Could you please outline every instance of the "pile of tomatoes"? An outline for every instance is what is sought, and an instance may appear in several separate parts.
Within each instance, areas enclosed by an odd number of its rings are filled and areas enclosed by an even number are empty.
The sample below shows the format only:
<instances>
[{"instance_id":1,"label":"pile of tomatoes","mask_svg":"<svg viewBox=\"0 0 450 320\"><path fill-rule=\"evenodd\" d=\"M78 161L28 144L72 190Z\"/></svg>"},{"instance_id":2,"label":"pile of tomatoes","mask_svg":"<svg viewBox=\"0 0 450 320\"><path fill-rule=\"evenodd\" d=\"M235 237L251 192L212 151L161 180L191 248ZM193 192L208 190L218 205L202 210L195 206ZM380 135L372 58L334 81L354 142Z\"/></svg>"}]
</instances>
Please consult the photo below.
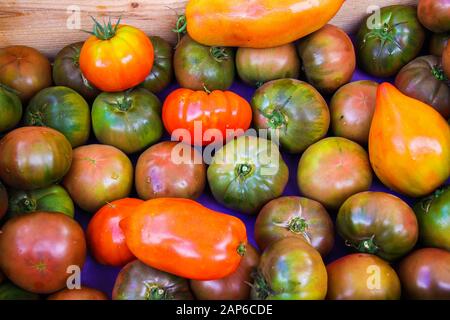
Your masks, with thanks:
<instances>
[{"instance_id":1,"label":"pile of tomatoes","mask_svg":"<svg viewBox=\"0 0 450 320\"><path fill-rule=\"evenodd\" d=\"M76 275L84 265L88 251L99 264L120 267L111 298L132 300L211 299L450 299L450 189L447 185L450 174L450 43L450 4L446 1L419 0L418 7L399 5L385 7L363 21L354 41L341 29L328 23L345 1L323 0L304 5L304 1L191 1L175 27L180 39L174 50L164 39L148 35L131 25L94 21L92 35L85 41L66 46L57 55L52 63L34 48L13 45L0 51L0 299L107 299L109 295L95 289L76 285ZM206 208L195 200L208 191L219 204L238 213L256 216L253 236L240 218ZM280 151L297 157L296 181L300 192L298 196L283 196L292 172ZM324 260L335 246L335 232L346 242L349 253L325 266ZM247 86L255 88L250 101L229 90L237 75ZM385 79L381 84L370 80L350 82L357 65L373 77ZM92 216L85 232L74 218L75 207ZM170 85L174 75L181 88L173 90L162 103L157 95ZM380 180L392 193L369 191L375 178ZM413 208L397 195L415 198ZM248 237L254 237L258 248L252 247ZM247 134L250 127L259 134Z\"/></svg>"}]
</instances>

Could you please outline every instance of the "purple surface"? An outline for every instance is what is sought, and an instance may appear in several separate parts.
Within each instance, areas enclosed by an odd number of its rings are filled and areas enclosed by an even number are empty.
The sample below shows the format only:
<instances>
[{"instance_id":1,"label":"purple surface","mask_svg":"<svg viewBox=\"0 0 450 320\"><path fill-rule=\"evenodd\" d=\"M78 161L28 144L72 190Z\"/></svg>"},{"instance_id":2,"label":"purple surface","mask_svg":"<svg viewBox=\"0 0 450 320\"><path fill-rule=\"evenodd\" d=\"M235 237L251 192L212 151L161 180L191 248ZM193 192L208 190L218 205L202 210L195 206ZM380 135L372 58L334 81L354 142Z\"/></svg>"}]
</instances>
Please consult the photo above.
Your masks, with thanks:
<instances>
[{"instance_id":1,"label":"purple surface","mask_svg":"<svg viewBox=\"0 0 450 320\"><path fill-rule=\"evenodd\" d=\"M89 255L82 271L81 281L83 285L98 289L110 295L117 275L121 268L110 267L104 266L99 264ZM224 207L216 202L207 188L204 193L198 200L202 204L211 209L230 214L238 217L244 221L247 227L247 231L250 242L255 245L253 236L255 217L243 215ZM297 196L301 195L296 182L297 170L297 165L301 155L292 155L283 153L283 156L289 168L290 175L288 184L283 195L293 195ZM335 245L332 251L324 260L328 263L352 251L344 245L343 239L336 236L336 240ZM240 83L235 83L230 90L242 96L250 101L255 89ZM395 194L405 200L411 205L414 201L390 191L377 180L375 180L371 189L373 191L383 191ZM78 207L75 217L85 229L92 215L80 211ZM363 80L373 80L381 83L381 80L371 77L361 72L357 71L354 75L352 81ZM174 84L165 90L159 97L164 101L166 95L178 87ZM135 165L138 155L134 155L130 157ZM336 212L329 212L334 222L336 216Z\"/></svg>"}]
</instances>

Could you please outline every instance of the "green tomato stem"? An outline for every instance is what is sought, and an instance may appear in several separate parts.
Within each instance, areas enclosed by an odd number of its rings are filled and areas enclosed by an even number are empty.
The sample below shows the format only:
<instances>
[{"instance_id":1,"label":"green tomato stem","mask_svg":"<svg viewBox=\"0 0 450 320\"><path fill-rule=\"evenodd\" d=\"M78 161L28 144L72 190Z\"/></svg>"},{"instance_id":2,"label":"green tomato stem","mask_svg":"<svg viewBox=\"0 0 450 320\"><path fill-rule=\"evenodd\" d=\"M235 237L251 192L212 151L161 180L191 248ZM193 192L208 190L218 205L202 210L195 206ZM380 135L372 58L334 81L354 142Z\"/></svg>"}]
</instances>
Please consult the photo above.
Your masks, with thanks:
<instances>
[{"instance_id":1,"label":"green tomato stem","mask_svg":"<svg viewBox=\"0 0 450 320\"><path fill-rule=\"evenodd\" d=\"M245 243L241 243L238 247L237 250L237 252L240 256L244 256L246 252L246 247Z\"/></svg>"},{"instance_id":2,"label":"green tomato stem","mask_svg":"<svg viewBox=\"0 0 450 320\"><path fill-rule=\"evenodd\" d=\"M110 17L107 23L103 21L103 25L98 22L92 15L91 17L94 22L94 24L93 31L91 31L81 30L83 31L93 35L99 39L102 40L108 40L112 38L116 35L117 30L121 20L120 16L117 22L113 27Z\"/></svg>"},{"instance_id":3,"label":"green tomato stem","mask_svg":"<svg viewBox=\"0 0 450 320\"><path fill-rule=\"evenodd\" d=\"M37 208L37 206L36 201L35 201L32 199L23 199L22 201L21 199L20 205L21 209L25 212L34 212Z\"/></svg>"},{"instance_id":4,"label":"green tomato stem","mask_svg":"<svg viewBox=\"0 0 450 320\"><path fill-rule=\"evenodd\" d=\"M165 289L156 284L145 283L145 285L147 289L145 295L145 299L148 300L166 300L167 298L167 293Z\"/></svg>"},{"instance_id":5,"label":"green tomato stem","mask_svg":"<svg viewBox=\"0 0 450 320\"><path fill-rule=\"evenodd\" d=\"M256 292L258 298L264 300L266 300L272 292L268 284L260 272L256 272L254 276L254 283L253 287Z\"/></svg>"},{"instance_id":6,"label":"green tomato stem","mask_svg":"<svg viewBox=\"0 0 450 320\"><path fill-rule=\"evenodd\" d=\"M291 219L288 224L288 229L292 232L296 234L301 234L305 233L308 227L306 220L300 217L295 217Z\"/></svg>"},{"instance_id":7,"label":"green tomato stem","mask_svg":"<svg viewBox=\"0 0 450 320\"><path fill-rule=\"evenodd\" d=\"M437 65L435 65L432 69L431 71L433 75L437 80L442 81L447 81L447 78L441 66Z\"/></svg>"},{"instance_id":8,"label":"green tomato stem","mask_svg":"<svg viewBox=\"0 0 450 320\"><path fill-rule=\"evenodd\" d=\"M241 178L244 178L252 174L253 170L253 166L251 164L243 163L245 164L241 164L237 165L236 170L236 175Z\"/></svg>"},{"instance_id":9,"label":"green tomato stem","mask_svg":"<svg viewBox=\"0 0 450 320\"><path fill-rule=\"evenodd\" d=\"M224 61L229 59L229 56L225 48L221 47L216 47L214 46L210 48L210 53L213 58L218 62L220 63Z\"/></svg>"}]
</instances>

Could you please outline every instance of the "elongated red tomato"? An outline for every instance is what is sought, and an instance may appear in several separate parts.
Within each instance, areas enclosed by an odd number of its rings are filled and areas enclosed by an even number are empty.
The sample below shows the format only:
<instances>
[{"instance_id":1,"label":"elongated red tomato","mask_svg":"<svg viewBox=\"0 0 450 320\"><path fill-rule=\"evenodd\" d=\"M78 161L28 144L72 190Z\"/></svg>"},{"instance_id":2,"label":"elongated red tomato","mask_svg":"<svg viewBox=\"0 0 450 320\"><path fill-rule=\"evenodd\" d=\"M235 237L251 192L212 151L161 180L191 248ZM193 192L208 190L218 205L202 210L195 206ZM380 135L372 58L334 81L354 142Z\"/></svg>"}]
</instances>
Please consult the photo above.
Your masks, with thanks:
<instances>
[{"instance_id":1,"label":"elongated red tomato","mask_svg":"<svg viewBox=\"0 0 450 320\"><path fill-rule=\"evenodd\" d=\"M202 91L194 91L182 88L174 91L169 95L165 101L162 112L163 121L166 130L180 141L189 142L196 145L206 145L234 135L229 130L236 130L241 129L244 131L249 128L252 120L252 109L247 101L233 92L216 90L209 93ZM178 131L178 129L183 129L186 131Z\"/></svg>"},{"instance_id":2,"label":"elongated red tomato","mask_svg":"<svg viewBox=\"0 0 450 320\"><path fill-rule=\"evenodd\" d=\"M120 226L124 232L128 247L139 260L152 267L185 278L197 280L213 280L225 277L236 271L245 252L245 246L247 242L246 228L243 222L237 218L211 210L192 200L175 198L161 198L148 201L137 207L134 213L121 221Z\"/></svg>"}]
</instances>

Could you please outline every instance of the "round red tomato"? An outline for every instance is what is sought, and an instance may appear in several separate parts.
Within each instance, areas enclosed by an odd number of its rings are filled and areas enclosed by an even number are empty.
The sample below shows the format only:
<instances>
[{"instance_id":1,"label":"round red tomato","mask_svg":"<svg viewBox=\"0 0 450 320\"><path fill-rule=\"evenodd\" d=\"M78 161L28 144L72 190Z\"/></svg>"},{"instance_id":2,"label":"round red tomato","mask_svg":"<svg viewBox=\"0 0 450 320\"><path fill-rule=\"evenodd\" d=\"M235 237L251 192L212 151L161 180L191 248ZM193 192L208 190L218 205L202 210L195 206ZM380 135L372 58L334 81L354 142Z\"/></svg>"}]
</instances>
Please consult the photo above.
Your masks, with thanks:
<instances>
[{"instance_id":1,"label":"round red tomato","mask_svg":"<svg viewBox=\"0 0 450 320\"><path fill-rule=\"evenodd\" d=\"M119 225L120 221L124 218L132 214L136 207L143 203L143 200L130 198L123 199L114 201L103 206L93 217L89 223L86 234L88 245L92 255L99 263L114 266L122 266L135 259L134 256L128 248L125 241L125 237Z\"/></svg>"}]
</instances>

